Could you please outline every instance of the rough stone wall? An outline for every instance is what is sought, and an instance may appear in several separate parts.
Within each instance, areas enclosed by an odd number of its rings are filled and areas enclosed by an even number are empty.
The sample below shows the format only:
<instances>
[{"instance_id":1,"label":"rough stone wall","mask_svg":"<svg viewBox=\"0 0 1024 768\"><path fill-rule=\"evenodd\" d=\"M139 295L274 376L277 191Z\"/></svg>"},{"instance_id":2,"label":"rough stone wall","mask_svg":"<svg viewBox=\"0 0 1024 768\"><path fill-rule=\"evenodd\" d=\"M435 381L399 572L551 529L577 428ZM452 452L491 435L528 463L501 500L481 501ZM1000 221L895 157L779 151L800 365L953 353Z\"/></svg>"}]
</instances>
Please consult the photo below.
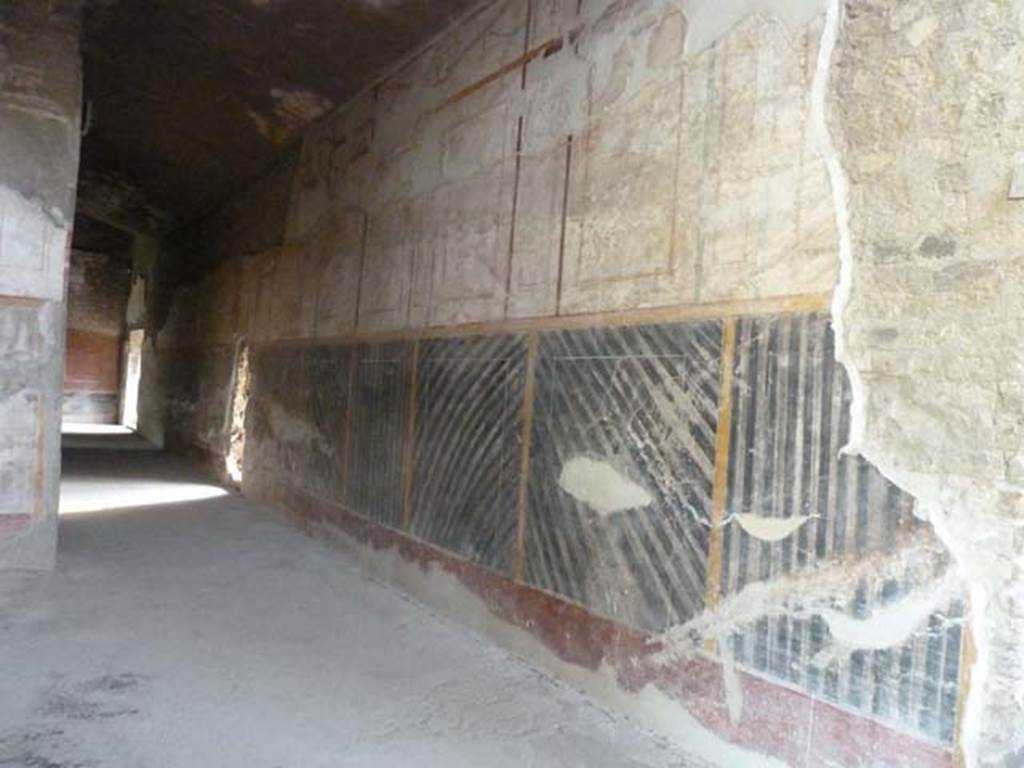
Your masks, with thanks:
<instances>
[{"instance_id":1,"label":"rough stone wall","mask_svg":"<svg viewBox=\"0 0 1024 768\"><path fill-rule=\"evenodd\" d=\"M0 5L0 145L4 148L0 169L0 567L47 568L54 563L59 475L59 439L64 341L64 277L72 219L79 147L80 71L77 3L16 0Z\"/></svg>"},{"instance_id":2,"label":"rough stone wall","mask_svg":"<svg viewBox=\"0 0 1024 768\"><path fill-rule=\"evenodd\" d=\"M131 273L130 266L125 257L71 250L68 280L66 351L64 382L63 416L65 420L116 424L118 417L121 360Z\"/></svg>"},{"instance_id":3,"label":"rough stone wall","mask_svg":"<svg viewBox=\"0 0 1024 768\"><path fill-rule=\"evenodd\" d=\"M965 718L964 745L969 765L1024 766L1024 571L1022 414L1024 410L1021 283L1024 271L1019 242L1024 226L1024 204L1008 194L1020 175L1020 154L1024 149L1024 99L1015 84L1024 70L1024 23L1019 2L888 2L870 0L844 4L832 63L829 105L846 264L834 311L841 338L840 356L856 382L852 446L917 498L917 513L930 520L957 560L970 587L977 657Z\"/></svg>"}]
</instances>

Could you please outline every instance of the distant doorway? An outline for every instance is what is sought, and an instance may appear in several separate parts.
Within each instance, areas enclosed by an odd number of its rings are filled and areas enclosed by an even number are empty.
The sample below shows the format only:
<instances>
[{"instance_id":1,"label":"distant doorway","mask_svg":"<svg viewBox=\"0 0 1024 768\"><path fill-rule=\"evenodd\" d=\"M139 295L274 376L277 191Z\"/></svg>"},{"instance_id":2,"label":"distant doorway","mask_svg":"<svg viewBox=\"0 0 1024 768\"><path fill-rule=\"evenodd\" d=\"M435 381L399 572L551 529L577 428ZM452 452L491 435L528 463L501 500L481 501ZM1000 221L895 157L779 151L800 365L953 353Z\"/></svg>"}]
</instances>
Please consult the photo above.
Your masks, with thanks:
<instances>
[{"instance_id":1,"label":"distant doorway","mask_svg":"<svg viewBox=\"0 0 1024 768\"><path fill-rule=\"evenodd\" d=\"M137 430L138 424L138 410L139 388L141 376L141 362L145 331L141 329L129 331L125 353L125 369L123 391L121 403L121 424L133 430Z\"/></svg>"},{"instance_id":2,"label":"distant doorway","mask_svg":"<svg viewBox=\"0 0 1024 768\"><path fill-rule=\"evenodd\" d=\"M237 346L235 358L234 383L230 411L230 438L228 454L226 458L226 472L233 483L241 484L243 476L245 441L245 421L250 389L249 352L247 343L241 339Z\"/></svg>"}]
</instances>

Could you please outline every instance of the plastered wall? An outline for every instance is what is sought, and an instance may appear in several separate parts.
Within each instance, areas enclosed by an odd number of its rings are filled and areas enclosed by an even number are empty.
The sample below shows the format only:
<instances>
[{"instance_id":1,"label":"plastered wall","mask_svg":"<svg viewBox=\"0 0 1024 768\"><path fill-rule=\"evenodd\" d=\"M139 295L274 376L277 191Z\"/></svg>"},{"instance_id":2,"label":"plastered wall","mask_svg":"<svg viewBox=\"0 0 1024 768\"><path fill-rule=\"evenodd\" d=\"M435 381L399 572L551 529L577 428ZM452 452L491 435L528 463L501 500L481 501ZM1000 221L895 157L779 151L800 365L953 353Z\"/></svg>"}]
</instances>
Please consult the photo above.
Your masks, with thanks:
<instances>
[{"instance_id":1,"label":"plastered wall","mask_svg":"<svg viewBox=\"0 0 1024 768\"><path fill-rule=\"evenodd\" d=\"M1009 79L1018 64L1020 18L1010 4L781 2L534 2L485 4L306 136L295 159L247 191L248 199L277 201L258 211L236 200L198 227L189 247L217 265L176 291L161 330L169 419L177 443L221 466L236 338L254 346L245 491L280 504L419 596L464 617L612 703L719 751L708 756L731 765L1017 765L1021 714L1016 487L1019 364L1011 245L1019 204L1006 200L1018 147Z\"/></svg>"},{"instance_id":2,"label":"plastered wall","mask_svg":"<svg viewBox=\"0 0 1024 768\"><path fill-rule=\"evenodd\" d=\"M794 17L760 19L740 14L697 50L686 52L688 20L672 3L535 2L495 4L482 9L310 135L302 144L287 217L286 250L267 254L245 269L272 278L279 296L267 338L322 336L447 324L830 291L836 280L835 223L826 174L808 116L822 16L813 3Z\"/></svg>"},{"instance_id":3,"label":"plastered wall","mask_svg":"<svg viewBox=\"0 0 1024 768\"><path fill-rule=\"evenodd\" d=\"M0 169L0 567L47 568L54 563L59 474L59 441L64 341L65 270L71 229L79 146L80 68L76 3L11 1L0 6L0 145L4 148Z\"/></svg>"}]
</instances>

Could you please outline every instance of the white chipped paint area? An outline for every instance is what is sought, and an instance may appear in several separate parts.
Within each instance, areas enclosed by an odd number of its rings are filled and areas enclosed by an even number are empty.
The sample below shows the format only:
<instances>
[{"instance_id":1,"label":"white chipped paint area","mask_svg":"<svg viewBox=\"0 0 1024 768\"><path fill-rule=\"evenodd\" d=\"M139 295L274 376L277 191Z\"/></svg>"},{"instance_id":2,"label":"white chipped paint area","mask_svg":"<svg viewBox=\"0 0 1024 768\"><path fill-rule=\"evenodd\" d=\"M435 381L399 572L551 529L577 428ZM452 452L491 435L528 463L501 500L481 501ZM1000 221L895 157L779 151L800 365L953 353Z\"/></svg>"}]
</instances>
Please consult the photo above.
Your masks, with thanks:
<instances>
[{"instance_id":1,"label":"white chipped paint area","mask_svg":"<svg viewBox=\"0 0 1024 768\"><path fill-rule=\"evenodd\" d=\"M834 641L851 650L875 650L895 647L905 642L926 623L931 615L942 608L959 587L960 580L955 570L950 568L942 579L912 591L894 603L874 609L869 618L858 619L840 611L824 608L817 611L825 621Z\"/></svg>"},{"instance_id":2,"label":"white chipped paint area","mask_svg":"<svg viewBox=\"0 0 1024 768\"><path fill-rule=\"evenodd\" d=\"M705 640L722 640L764 618L784 616L794 619L808 619L818 615L827 623L829 639L813 661L817 666L848 657L855 651L898 647L926 628L929 618L944 607L954 595L963 593L962 579L955 568L948 568L940 577L926 582L886 605L874 608L868 616L859 618L851 616L836 596L847 594L850 586L865 578L893 578L910 573L929 574L934 562L934 546L919 542L885 557L852 564L840 562L766 581L752 583L686 622L665 632L662 637L664 648L659 657L664 663L702 653ZM733 668L727 663L723 672L730 712L735 717L743 702Z\"/></svg>"},{"instance_id":3,"label":"white chipped paint area","mask_svg":"<svg viewBox=\"0 0 1024 768\"><path fill-rule=\"evenodd\" d=\"M443 619L357 568L352 559L291 529L275 515L233 494L210 499L86 513L62 519L59 569L46 575L0 574L0 764L260 768L279 766L349 768L524 766L622 768L680 768L705 765L619 716L612 716L461 625ZM120 507L136 482L146 503L154 487L202 487L204 479L158 453L137 451L109 455L103 470ZM86 491L97 470L72 459L68 469L79 491ZM475 599L450 575L433 577L412 566L423 580ZM664 704L651 691L637 698L637 705L659 713ZM66 503L85 508L102 489L76 500L72 487ZM700 749L713 751L718 742L705 741Z\"/></svg>"},{"instance_id":4,"label":"white chipped paint area","mask_svg":"<svg viewBox=\"0 0 1024 768\"><path fill-rule=\"evenodd\" d=\"M279 120L290 130L296 130L319 118L333 107L331 100L313 92L299 88L275 88L270 89L270 94L274 102L274 111Z\"/></svg>"},{"instance_id":5,"label":"white chipped paint area","mask_svg":"<svg viewBox=\"0 0 1024 768\"><path fill-rule=\"evenodd\" d=\"M600 515L605 516L618 512L644 507L650 504L653 500L649 492L631 480L609 463L583 456L572 458L563 465L558 482L560 487L574 498L585 504Z\"/></svg>"},{"instance_id":6,"label":"white chipped paint area","mask_svg":"<svg viewBox=\"0 0 1024 768\"><path fill-rule=\"evenodd\" d=\"M706 654L706 641L714 640L719 648L726 648L732 634L750 627L760 619L784 616L796 620L808 620L817 615L827 624L828 640L810 662L822 668L835 661L844 662L856 651L897 648L927 629L930 618L940 613L954 595L963 594L962 578L955 567L949 567L940 577L922 584L887 605L874 608L868 616L854 618L836 596L849 593L849 585L870 577L895 577L911 570L920 573L928 569L935 553L930 547L917 543L880 561L865 561L857 564L837 563L763 582L754 582L683 624L669 629L660 637L664 649L656 656L661 663L671 664L677 660ZM730 720L739 722L744 706L743 690L735 662L728 653L716 658L722 665L722 681ZM945 618L948 623L961 620Z\"/></svg>"},{"instance_id":7,"label":"white chipped paint area","mask_svg":"<svg viewBox=\"0 0 1024 768\"><path fill-rule=\"evenodd\" d=\"M814 515L795 515L787 517L767 517L749 513L735 513L728 519L740 525L748 534L760 540L770 542L781 541L794 533Z\"/></svg>"},{"instance_id":8,"label":"white chipped paint area","mask_svg":"<svg viewBox=\"0 0 1024 768\"><path fill-rule=\"evenodd\" d=\"M778 19L790 30L797 29L825 11L825 0L789 0L783 3L776 0L733 0L725 2L721 0L678 0L689 22L686 44L686 54L693 56L707 49L747 16L758 14L770 19Z\"/></svg>"}]
</instances>

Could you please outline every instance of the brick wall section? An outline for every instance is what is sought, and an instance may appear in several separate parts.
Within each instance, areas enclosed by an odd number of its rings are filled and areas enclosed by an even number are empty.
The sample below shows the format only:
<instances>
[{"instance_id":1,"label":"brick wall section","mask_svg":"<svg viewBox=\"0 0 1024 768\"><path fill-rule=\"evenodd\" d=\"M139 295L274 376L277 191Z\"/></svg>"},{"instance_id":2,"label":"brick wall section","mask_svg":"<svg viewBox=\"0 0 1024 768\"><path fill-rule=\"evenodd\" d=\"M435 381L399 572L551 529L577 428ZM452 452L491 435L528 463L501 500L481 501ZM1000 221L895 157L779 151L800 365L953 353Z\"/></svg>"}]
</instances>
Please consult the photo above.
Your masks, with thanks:
<instances>
[{"instance_id":1,"label":"brick wall section","mask_svg":"<svg viewBox=\"0 0 1024 768\"><path fill-rule=\"evenodd\" d=\"M116 423L118 416L118 399L122 350L131 274L130 265L120 256L72 250L68 277L67 324L63 415L68 420L108 423Z\"/></svg>"}]
</instances>

